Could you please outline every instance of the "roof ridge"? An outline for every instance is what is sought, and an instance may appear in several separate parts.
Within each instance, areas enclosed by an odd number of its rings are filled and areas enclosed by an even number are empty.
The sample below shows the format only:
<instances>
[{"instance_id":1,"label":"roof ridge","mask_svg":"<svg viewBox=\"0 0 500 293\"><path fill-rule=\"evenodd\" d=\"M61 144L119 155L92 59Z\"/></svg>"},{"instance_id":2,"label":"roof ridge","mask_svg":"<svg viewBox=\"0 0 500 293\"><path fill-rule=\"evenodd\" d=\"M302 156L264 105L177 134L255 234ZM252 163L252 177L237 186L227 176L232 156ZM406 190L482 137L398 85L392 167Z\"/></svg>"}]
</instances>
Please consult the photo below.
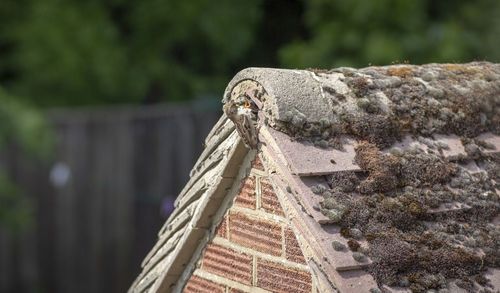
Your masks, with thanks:
<instances>
[{"instance_id":1,"label":"roof ridge","mask_svg":"<svg viewBox=\"0 0 500 293\"><path fill-rule=\"evenodd\" d=\"M334 138L342 134L350 135L367 140L381 146L389 146L405 133L427 136L435 134L454 134L470 137L476 136L488 130L500 135L500 114L496 109L500 109L500 64L484 62L473 62L464 64L395 65L357 69L349 68L338 68L327 71L260 68L248 68L238 72L226 88L223 100L224 105L231 101L237 103L241 96L235 95L237 87L250 80L261 86L265 93L256 98L251 94L243 94L255 102L259 111L258 120L297 139L305 139L326 146L335 144Z\"/></svg>"}]
</instances>

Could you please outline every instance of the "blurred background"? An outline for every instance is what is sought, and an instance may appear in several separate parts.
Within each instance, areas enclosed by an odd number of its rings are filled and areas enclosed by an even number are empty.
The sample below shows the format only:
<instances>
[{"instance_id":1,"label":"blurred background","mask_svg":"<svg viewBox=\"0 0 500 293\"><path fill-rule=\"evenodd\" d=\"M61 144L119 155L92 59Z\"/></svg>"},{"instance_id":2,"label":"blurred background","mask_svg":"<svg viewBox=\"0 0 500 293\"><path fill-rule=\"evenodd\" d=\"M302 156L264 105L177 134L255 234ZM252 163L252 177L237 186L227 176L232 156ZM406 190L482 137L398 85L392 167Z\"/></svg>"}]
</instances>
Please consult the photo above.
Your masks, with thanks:
<instances>
[{"instance_id":1,"label":"blurred background","mask_svg":"<svg viewBox=\"0 0 500 293\"><path fill-rule=\"evenodd\" d=\"M218 1L202 0L177 1L169 0L0 0L0 292L125 292L139 271L142 259L155 242L157 232L172 210L175 197L187 180L190 169L202 149L203 139L221 113L220 99L226 84L237 71L250 66L297 68L330 68L340 66L362 66L404 63L500 61L500 0L439 1L375 0L222 0Z\"/></svg>"}]
</instances>

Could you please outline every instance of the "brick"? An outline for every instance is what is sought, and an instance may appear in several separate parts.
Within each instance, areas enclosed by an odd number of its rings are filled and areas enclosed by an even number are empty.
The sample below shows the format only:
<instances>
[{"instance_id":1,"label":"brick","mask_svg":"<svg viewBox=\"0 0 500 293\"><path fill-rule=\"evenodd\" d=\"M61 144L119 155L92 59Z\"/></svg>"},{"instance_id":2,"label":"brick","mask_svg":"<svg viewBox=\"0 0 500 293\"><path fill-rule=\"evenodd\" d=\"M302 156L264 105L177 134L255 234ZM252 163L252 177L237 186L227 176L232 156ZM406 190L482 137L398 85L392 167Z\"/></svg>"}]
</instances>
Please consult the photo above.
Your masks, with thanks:
<instances>
[{"instance_id":1,"label":"brick","mask_svg":"<svg viewBox=\"0 0 500 293\"><path fill-rule=\"evenodd\" d=\"M267 212L282 216L284 216L284 213L273 187L267 179L262 179L261 182L261 203L262 209L263 209Z\"/></svg>"},{"instance_id":2,"label":"brick","mask_svg":"<svg viewBox=\"0 0 500 293\"><path fill-rule=\"evenodd\" d=\"M245 293L247 292L234 288L230 288L229 291L229 293Z\"/></svg>"},{"instance_id":3,"label":"brick","mask_svg":"<svg viewBox=\"0 0 500 293\"><path fill-rule=\"evenodd\" d=\"M235 200L235 205L243 207L252 209L256 209L256 195L255 188L256 186L255 181L255 177L251 176L247 177L243 180L241 185L240 190Z\"/></svg>"},{"instance_id":4,"label":"brick","mask_svg":"<svg viewBox=\"0 0 500 293\"><path fill-rule=\"evenodd\" d=\"M223 238L227 238L227 218L225 215L223 218L216 228L215 233L218 236Z\"/></svg>"},{"instance_id":5,"label":"brick","mask_svg":"<svg viewBox=\"0 0 500 293\"><path fill-rule=\"evenodd\" d=\"M265 171L263 164L259 156L257 154L254 160L253 160L251 165L253 169L254 168L258 170Z\"/></svg>"},{"instance_id":6,"label":"brick","mask_svg":"<svg viewBox=\"0 0 500 293\"><path fill-rule=\"evenodd\" d=\"M282 252L282 238L281 225L267 220L251 218L242 213L236 212L229 215L229 239L233 242L241 245L270 255L281 256Z\"/></svg>"},{"instance_id":7,"label":"brick","mask_svg":"<svg viewBox=\"0 0 500 293\"><path fill-rule=\"evenodd\" d=\"M257 266L257 286L264 289L275 292L299 293L306 292L311 292L312 288L312 280L309 272L301 271L275 263L258 259Z\"/></svg>"},{"instance_id":8,"label":"brick","mask_svg":"<svg viewBox=\"0 0 500 293\"><path fill-rule=\"evenodd\" d=\"M287 260L298 263L305 264L305 259L301 250L300 246L294 233L290 228L286 228L285 231L285 251Z\"/></svg>"},{"instance_id":9,"label":"brick","mask_svg":"<svg viewBox=\"0 0 500 293\"><path fill-rule=\"evenodd\" d=\"M183 292L188 293L224 293L225 291L225 286L218 284L215 283L205 279L193 275L189 280L186 285L183 291Z\"/></svg>"},{"instance_id":10,"label":"brick","mask_svg":"<svg viewBox=\"0 0 500 293\"><path fill-rule=\"evenodd\" d=\"M251 285L252 279L252 271L253 267L252 260L252 256L242 253L217 245L209 244L207 247L203 257L201 266L202 270L245 284Z\"/></svg>"}]
</instances>

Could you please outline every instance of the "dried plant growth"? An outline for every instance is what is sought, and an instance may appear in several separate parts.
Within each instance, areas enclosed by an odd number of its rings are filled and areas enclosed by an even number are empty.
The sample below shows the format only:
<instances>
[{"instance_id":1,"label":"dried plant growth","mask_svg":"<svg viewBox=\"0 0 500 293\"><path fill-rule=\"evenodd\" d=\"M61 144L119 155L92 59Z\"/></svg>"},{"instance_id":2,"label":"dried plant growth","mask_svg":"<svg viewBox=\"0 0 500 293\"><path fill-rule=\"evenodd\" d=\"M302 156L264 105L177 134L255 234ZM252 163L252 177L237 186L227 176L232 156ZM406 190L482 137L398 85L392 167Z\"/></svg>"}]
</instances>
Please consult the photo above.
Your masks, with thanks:
<instances>
[{"instance_id":1,"label":"dried plant growth","mask_svg":"<svg viewBox=\"0 0 500 293\"><path fill-rule=\"evenodd\" d=\"M499 215L500 207L498 196L494 191L500 181L499 155L485 155L480 146L478 159L488 172L469 173L457 163L448 162L438 154L433 154L417 149L384 153L374 144L362 141L356 149L356 161L363 171L356 174L352 172L340 173L331 176L330 188L315 187L314 191L325 196L320 209L335 222L341 225L341 235L346 238L350 250L357 253L356 260L360 261L364 252L374 261L370 271L379 283L395 286L407 287L414 292L424 292L428 290L445 288L449 279L459 279L457 285L475 288L474 282L488 287L488 280L481 275L486 267L500 267L500 227L490 222ZM360 252L359 239L365 239L370 243L369 250ZM447 208L459 202L463 208L455 210Z\"/></svg>"}]
</instances>

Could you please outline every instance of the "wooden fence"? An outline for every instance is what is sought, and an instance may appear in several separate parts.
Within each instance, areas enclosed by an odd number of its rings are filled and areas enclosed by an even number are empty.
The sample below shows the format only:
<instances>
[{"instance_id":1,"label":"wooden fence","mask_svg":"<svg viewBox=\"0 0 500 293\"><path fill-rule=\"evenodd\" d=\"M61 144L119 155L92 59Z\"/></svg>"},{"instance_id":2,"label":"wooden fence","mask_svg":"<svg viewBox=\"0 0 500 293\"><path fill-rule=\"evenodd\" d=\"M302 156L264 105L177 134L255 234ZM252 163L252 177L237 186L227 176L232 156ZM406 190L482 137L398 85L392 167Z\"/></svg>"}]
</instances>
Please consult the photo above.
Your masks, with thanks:
<instances>
[{"instance_id":1,"label":"wooden fence","mask_svg":"<svg viewBox=\"0 0 500 293\"><path fill-rule=\"evenodd\" d=\"M35 218L31 227L27 232L15 235L0 230L0 292L125 292L139 271L140 262L156 240L156 234L166 217L175 197L187 180L189 171L202 149L202 143L206 135L221 114L216 110L203 110L190 106L150 106L141 108L53 111L49 116L54 125L57 139L55 157L50 163L35 163L12 150L5 159L15 180L35 202Z\"/></svg>"}]
</instances>

